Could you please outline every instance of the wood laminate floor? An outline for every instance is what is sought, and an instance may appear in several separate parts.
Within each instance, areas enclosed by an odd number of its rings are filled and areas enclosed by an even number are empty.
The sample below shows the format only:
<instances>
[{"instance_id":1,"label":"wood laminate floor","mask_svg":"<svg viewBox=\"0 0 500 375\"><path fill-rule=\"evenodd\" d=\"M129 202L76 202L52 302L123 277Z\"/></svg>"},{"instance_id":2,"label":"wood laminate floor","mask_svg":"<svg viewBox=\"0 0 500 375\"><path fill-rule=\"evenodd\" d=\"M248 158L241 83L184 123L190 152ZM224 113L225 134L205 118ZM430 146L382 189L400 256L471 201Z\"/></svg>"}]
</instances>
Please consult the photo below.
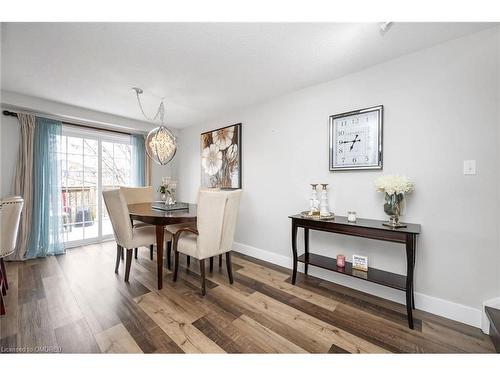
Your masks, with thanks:
<instances>
[{"instance_id":1,"label":"wood laminate floor","mask_svg":"<svg viewBox=\"0 0 500 375\"><path fill-rule=\"evenodd\" d=\"M113 273L116 250L114 241L70 250L64 255L20 263L6 263L10 286L7 297L7 314L0 318L0 352L59 352L82 353L296 353L473 353L494 351L490 338L478 329L417 310L415 330L408 330L404 306L312 277L299 275L296 286L290 285L290 270L235 253L233 257L234 285L229 284L224 264L220 269L216 260L212 274L207 269L208 289L205 298L200 295L198 261L192 261L189 271L185 265L185 257L181 256L180 280L173 284L170 270L164 271L164 289L156 290L156 261L149 261L149 249L139 249L139 260L133 260L130 283L123 282L124 265L122 261L118 275Z\"/></svg>"}]
</instances>

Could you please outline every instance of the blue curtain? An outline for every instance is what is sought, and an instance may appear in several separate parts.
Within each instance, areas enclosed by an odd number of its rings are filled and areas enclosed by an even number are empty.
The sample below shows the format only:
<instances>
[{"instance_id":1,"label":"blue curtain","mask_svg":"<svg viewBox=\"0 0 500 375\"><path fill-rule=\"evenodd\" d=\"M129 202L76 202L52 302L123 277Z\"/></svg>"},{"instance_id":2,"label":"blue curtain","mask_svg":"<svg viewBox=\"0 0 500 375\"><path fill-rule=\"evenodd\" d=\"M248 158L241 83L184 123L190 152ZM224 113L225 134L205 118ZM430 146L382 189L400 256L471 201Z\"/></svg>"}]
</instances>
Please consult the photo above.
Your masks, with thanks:
<instances>
[{"instance_id":1,"label":"blue curtain","mask_svg":"<svg viewBox=\"0 0 500 375\"><path fill-rule=\"evenodd\" d=\"M37 117L35 125L33 157L33 200L31 229L25 258L33 258L59 254L64 252L64 246L62 233L61 200L61 189L59 175L60 170L57 155L57 139L61 134L63 125L59 121Z\"/></svg>"},{"instance_id":2,"label":"blue curtain","mask_svg":"<svg viewBox=\"0 0 500 375\"><path fill-rule=\"evenodd\" d=\"M145 186L145 140L143 135L131 135L131 143L132 147L131 154L132 164L131 169L132 185L137 186Z\"/></svg>"}]
</instances>

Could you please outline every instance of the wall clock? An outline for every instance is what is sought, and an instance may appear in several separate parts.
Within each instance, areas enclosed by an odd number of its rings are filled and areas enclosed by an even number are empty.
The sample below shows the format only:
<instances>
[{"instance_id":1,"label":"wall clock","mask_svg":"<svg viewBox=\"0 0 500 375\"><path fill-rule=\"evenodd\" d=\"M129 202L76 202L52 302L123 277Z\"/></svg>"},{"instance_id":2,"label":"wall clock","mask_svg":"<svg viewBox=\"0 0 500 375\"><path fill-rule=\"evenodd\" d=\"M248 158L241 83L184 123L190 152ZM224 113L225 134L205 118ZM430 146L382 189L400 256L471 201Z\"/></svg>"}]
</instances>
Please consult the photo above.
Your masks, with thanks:
<instances>
[{"instance_id":1,"label":"wall clock","mask_svg":"<svg viewBox=\"0 0 500 375\"><path fill-rule=\"evenodd\" d=\"M330 152L330 162L329 169L333 171L365 169L382 169L382 142L383 120L383 105L378 106L330 116L329 130Z\"/></svg>"}]
</instances>

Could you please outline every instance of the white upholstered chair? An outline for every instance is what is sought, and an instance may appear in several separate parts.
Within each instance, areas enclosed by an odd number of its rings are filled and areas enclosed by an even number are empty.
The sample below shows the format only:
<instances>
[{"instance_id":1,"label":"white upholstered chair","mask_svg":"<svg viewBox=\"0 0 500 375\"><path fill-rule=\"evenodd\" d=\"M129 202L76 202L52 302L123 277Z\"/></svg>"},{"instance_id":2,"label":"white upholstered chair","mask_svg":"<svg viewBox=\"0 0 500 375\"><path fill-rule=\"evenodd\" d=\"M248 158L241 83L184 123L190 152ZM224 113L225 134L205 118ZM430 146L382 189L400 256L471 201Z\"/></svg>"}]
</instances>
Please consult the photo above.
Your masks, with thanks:
<instances>
[{"instance_id":1,"label":"white upholstered chair","mask_svg":"<svg viewBox=\"0 0 500 375\"><path fill-rule=\"evenodd\" d=\"M132 249L144 246L148 246L156 242L156 235L154 226L146 226L134 227L131 222L129 212L125 198L120 189L116 189L102 192L112 225L117 246L117 256L116 260L115 273L117 273L119 267L120 259L125 248L127 251L126 258L125 281L129 280L132 255Z\"/></svg>"},{"instance_id":2,"label":"white upholstered chair","mask_svg":"<svg viewBox=\"0 0 500 375\"><path fill-rule=\"evenodd\" d=\"M4 258L10 255L14 252L16 244L18 231L22 209L24 204L24 201L22 197L15 196L5 198L0 201L0 287L1 291L0 296L0 315L5 314L5 308L3 298L8 289L8 282Z\"/></svg>"},{"instance_id":3,"label":"white upholstered chair","mask_svg":"<svg viewBox=\"0 0 500 375\"><path fill-rule=\"evenodd\" d=\"M154 191L152 186L140 187L132 187L120 186L120 190L121 190L127 203L128 204L132 204L148 202L152 202L154 199Z\"/></svg>"},{"instance_id":4,"label":"white upholstered chair","mask_svg":"<svg viewBox=\"0 0 500 375\"><path fill-rule=\"evenodd\" d=\"M152 202L154 198L154 191L152 186L140 187L133 187L119 186L120 190L123 194L127 205L132 204L144 203L148 202ZM139 222L135 223L132 223L134 227L148 226L149 224ZM153 260L153 244L150 244L150 259ZM136 260L138 256L138 250L136 247L134 250L134 256Z\"/></svg>"},{"instance_id":5,"label":"white upholstered chair","mask_svg":"<svg viewBox=\"0 0 500 375\"><path fill-rule=\"evenodd\" d=\"M232 271L230 253L233 244L239 208L239 203L241 194L241 190L223 190L219 191L200 191L198 196L197 219L197 228L184 228L180 229L175 233L173 243L174 257L174 274L173 278L176 282L179 266L179 252L199 260L200 264L202 296L206 294L205 279L205 264L204 260L222 254L226 253L226 263L230 283L233 283Z\"/></svg>"}]
</instances>

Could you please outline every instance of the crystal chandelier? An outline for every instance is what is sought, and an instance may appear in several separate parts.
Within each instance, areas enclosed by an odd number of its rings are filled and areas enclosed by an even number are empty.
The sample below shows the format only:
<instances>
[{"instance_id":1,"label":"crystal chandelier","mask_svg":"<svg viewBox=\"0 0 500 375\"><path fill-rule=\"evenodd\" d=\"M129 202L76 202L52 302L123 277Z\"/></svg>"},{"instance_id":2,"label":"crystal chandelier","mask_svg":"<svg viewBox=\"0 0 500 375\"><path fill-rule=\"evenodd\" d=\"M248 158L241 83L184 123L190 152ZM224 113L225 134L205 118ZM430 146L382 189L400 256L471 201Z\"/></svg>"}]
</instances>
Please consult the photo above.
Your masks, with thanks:
<instances>
[{"instance_id":1,"label":"crystal chandelier","mask_svg":"<svg viewBox=\"0 0 500 375\"><path fill-rule=\"evenodd\" d=\"M176 140L173 134L164 126L165 114L165 106L162 98L162 100L156 113L152 118L148 117L145 112L141 103L140 96L143 92L143 90L139 88L132 88L136 93L138 104L143 115L148 121L153 122L159 121L160 125L149 132L145 141L145 148L148 155L152 160L161 165L165 165L171 161L175 155L177 146L176 145Z\"/></svg>"}]
</instances>

